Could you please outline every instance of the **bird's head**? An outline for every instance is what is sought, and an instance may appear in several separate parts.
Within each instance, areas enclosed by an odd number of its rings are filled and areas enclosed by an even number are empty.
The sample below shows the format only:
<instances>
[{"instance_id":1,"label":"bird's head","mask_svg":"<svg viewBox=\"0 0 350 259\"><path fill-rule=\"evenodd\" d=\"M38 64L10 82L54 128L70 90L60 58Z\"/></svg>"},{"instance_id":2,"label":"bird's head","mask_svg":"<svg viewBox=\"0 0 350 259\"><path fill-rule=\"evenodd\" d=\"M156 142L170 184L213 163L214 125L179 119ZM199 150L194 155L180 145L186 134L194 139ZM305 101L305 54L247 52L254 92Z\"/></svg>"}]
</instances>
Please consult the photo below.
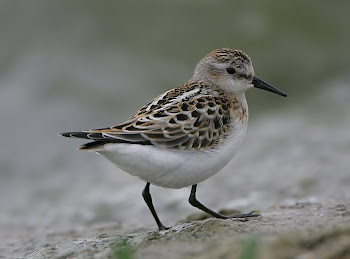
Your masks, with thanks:
<instances>
[{"instance_id":1,"label":"bird's head","mask_svg":"<svg viewBox=\"0 0 350 259\"><path fill-rule=\"evenodd\" d=\"M286 96L285 93L269 84L256 77L254 71L250 57L243 52L243 51L226 48L221 48L223 49L214 50L206 56L197 64L192 80L202 81L213 84L223 89L228 92L237 93L243 93L248 89L254 87L273 92L282 96Z\"/></svg>"}]
</instances>

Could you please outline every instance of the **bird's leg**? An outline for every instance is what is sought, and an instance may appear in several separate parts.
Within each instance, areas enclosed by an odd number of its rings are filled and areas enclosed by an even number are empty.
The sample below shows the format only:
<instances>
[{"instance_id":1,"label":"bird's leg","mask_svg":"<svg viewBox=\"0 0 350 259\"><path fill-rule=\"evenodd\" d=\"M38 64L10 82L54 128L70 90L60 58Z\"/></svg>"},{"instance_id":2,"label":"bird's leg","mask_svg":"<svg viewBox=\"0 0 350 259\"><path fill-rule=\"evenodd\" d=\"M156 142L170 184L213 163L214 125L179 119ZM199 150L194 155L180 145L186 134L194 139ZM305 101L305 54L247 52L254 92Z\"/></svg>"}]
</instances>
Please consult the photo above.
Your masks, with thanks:
<instances>
[{"instance_id":1,"label":"bird's leg","mask_svg":"<svg viewBox=\"0 0 350 259\"><path fill-rule=\"evenodd\" d=\"M246 214L241 214L229 216L223 215L215 212L206 207L202 204L196 199L196 194L197 184L196 184L192 186L191 192L189 198L189 202L192 206L196 207L205 212L217 218L227 219L232 218L240 218L257 217L261 215L259 214L254 214L254 211L251 212Z\"/></svg>"},{"instance_id":2,"label":"bird's leg","mask_svg":"<svg viewBox=\"0 0 350 259\"><path fill-rule=\"evenodd\" d=\"M166 230L170 228L164 226L159 219L159 218L155 210L152 202L152 198L149 189L150 183L147 182L147 183L142 193L143 197L151 212L158 226L158 229L161 230Z\"/></svg>"}]
</instances>

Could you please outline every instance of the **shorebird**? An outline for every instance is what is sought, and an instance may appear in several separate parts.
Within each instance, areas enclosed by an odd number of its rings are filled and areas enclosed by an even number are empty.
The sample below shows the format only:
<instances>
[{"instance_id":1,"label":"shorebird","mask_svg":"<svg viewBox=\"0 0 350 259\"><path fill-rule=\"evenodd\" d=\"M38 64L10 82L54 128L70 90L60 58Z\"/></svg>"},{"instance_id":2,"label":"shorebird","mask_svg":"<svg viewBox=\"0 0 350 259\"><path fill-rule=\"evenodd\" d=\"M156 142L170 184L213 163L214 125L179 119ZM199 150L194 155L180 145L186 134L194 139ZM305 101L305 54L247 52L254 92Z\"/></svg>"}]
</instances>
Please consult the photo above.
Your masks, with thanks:
<instances>
[{"instance_id":1,"label":"shorebird","mask_svg":"<svg viewBox=\"0 0 350 259\"><path fill-rule=\"evenodd\" d=\"M211 52L207 55L197 64L192 78L181 86L168 91L158 96L145 105L126 121L118 125L106 128L60 133L65 137L72 137L93 140L81 146L79 150L87 150L99 153L126 172L132 175L137 176L146 182L142 195L152 214L160 230L168 229L161 222L154 208L150 192L150 184L168 188L180 188L192 186L189 198L190 204L217 218L246 218L260 216L253 212L237 215L228 216L220 214L208 208L198 201L196 197L197 184L204 181L218 172L231 160L245 137L248 119L248 107L244 91L254 87L269 91L286 97L285 93L255 76L251 60L243 51L223 48Z\"/></svg>"}]
</instances>

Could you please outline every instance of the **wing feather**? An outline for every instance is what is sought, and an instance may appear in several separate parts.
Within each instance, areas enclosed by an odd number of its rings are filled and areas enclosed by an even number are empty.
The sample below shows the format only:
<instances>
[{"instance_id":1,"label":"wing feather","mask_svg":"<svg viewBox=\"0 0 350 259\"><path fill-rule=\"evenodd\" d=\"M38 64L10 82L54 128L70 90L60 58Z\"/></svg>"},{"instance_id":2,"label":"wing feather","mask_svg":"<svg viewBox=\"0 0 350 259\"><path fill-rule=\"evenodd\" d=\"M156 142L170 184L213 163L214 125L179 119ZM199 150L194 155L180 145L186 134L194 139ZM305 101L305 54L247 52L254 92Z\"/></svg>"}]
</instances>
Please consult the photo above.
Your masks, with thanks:
<instances>
[{"instance_id":1,"label":"wing feather","mask_svg":"<svg viewBox=\"0 0 350 259\"><path fill-rule=\"evenodd\" d=\"M112 139L139 143L143 141L158 146L162 147L192 150L202 150L212 148L227 135L231 119L232 101L219 91L215 92L211 89L207 89L200 83L192 83L169 91L159 96L143 107L134 115L124 123L108 128L85 131L93 139L95 135L97 140L101 140L101 134L103 140Z\"/></svg>"}]
</instances>

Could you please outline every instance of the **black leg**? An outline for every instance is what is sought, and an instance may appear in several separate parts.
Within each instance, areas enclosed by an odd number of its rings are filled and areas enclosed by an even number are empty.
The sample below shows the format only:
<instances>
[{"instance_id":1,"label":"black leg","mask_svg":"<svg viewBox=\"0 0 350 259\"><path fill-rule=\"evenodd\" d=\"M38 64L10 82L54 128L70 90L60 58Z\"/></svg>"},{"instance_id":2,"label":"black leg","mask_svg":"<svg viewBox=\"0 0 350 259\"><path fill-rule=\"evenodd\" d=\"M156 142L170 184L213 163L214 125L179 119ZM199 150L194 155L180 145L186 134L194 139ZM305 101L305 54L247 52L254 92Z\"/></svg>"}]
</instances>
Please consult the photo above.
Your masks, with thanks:
<instances>
[{"instance_id":1,"label":"black leg","mask_svg":"<svg viewBox=\"0 0 350 259\"><path fill-rule=\"evenodd\" d=\"M159 230L165 230L170 228L164 226L159 219L159 218L155 210L152 202L152 198L149 189L150 185L151 184L147 182L147 183L142 193L143 197L151 212L158 226Z\"/></svg>"},{"instance_id":2,"label":"black leg","mask_svg":"<svg viewBox=\"0 0 350 259\"><path fill-rule=\"evenodd\" d=\"M253 211L249 213L245 214L241 214L229 216L226 216L215 212L206 207L202 204L196 199L196 194L197 184L195 185L193 185L191 191L189 198L189 202L192 206L196 207L205 212L217 218L227 219L232 218L240 218L257 217L261 215L259 214L254 214L254 212Z\"/></svg>"}]
</instances>

